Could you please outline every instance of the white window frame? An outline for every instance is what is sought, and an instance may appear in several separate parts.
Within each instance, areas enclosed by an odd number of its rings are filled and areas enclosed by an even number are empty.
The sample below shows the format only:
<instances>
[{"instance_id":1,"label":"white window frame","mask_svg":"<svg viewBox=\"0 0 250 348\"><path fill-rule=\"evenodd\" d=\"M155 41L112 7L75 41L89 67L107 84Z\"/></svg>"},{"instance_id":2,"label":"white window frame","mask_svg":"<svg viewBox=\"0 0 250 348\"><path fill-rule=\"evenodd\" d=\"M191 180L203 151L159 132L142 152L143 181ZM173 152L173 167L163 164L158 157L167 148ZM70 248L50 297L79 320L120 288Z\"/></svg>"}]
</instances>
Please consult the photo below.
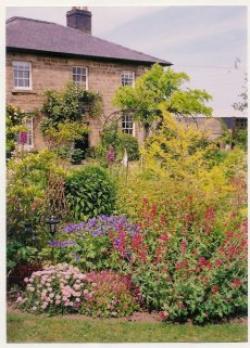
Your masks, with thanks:
<instances>
[{"instance_id":1,"label":"white window frame","mask_svg":"<svg viewBox=\"0 0 250 348\"><path fill-rule=\"evenodd\" d=\"M125 112L122 116L121 120L122 132L128 134L135 136L135 124L133 120L133 116L131 114L127 114ZM128 126L132 121L132 127ZM131 120L127 120L128 117L132 119ZM125 123L125 127L124 125Z\"/></svg>"},{"instance_id":2,"label":"white window frame","mask_svg":"<svg viewBox=\"0 0 250 348\"><path fill-rule=\"evenodd\" d=\"M131 71L123 71L121 74L121 82L122 86L130 86L134 87L135 81L135 72ZM127 78L129 80L131 80L131 83L126 83L122 82Z\"/></svg>"},{"instance_id":3,"label":"white window frame","mask_svg":"<svg viewBox=\"0 0 250 348\"><path fill-rule=\"evenodd\" d=\"M75 65L73 66L72 67L72 79L74 84L79 87L85 87L82 85L82 81L79 82L81 83L79 83L73 79L74 75L86 76L85 89L86 90L88 90L88 67L84 66ZM85 69L86 75L78 74L74 74L74 69L76 69L74 68Z\"/></svg>"},{"instance_id":4,"label":"white window frame","mask_svg":"<svg viewBox=\"0 0 250 348\"><path fill-rule=\"evenodd\" d=\"M15 90L32 90L32 66L31 62L21 61L14 61L12 62L13 72L13 85ZM28 65L29 67L29 86L16 86L15 83L16 78L15 77L15 65ZM17 78L20 80L21 78ZM23 79L27 79L25 78L23 78Z\"/></svg>"},{"instance_id":5,"label":"white window frame","mask_svg":"<svg viewBox=\"0 0 250 348\"><path fill-rule=\"evenodd\" d=\"M24 149L28 151L34 148L34 119L32 118L25 118L23 122L24 125L27 129L27 142L28 143L24 144ZM29 144L29 140L30 138L30 142Z\"/></svg>"}]
</instances>

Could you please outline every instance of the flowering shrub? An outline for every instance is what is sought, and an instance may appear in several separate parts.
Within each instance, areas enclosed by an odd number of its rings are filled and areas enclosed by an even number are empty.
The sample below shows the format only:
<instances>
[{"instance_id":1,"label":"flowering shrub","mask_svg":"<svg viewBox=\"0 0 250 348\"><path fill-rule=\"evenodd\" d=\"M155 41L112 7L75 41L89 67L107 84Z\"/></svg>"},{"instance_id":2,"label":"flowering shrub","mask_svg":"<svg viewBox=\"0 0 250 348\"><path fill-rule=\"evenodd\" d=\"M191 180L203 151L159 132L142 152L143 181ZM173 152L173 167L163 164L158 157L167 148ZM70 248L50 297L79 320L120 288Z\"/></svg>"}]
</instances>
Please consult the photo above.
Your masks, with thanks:
<instances>
[{"instance_id":1,"label":"flowering shrub","mask_svg":"<svg viewBox=\"0 0 250 348\"><path fill-rule=\"evenodd\" d=\"M165 313L165 320L176 321L185 321L190 318L196 323L203 323L207 321L215 320L240 314L247 314L247 241L246 222L243 222L232 231L225 232L213 229L191 231L187 234L180 230L173 234L167 233L156 238L156 243L151 250L147 263L139 265L133 269L132 278L134 282L140 289L147 308L161 310Z\"/></svg>"},{"instance_id":2,"label":"flowering shrub","mask_svg":"<svg viewBox=\"0 0 250 348\"><path fill-rule=\"evenodd\" d=\"M66 226L64 230L65 234L75 241L76 245L75 246L68 255L67 261L76 265L87 271L96 270L101 270L109 268L118 270L122 268L122 261L127 260L131 253L131 242L137 240L140 229L138 225L129 222L125 216L109 216L102 215L90 219L86 222L82 222L77 224L70 224Z\"/></svg>"},{"instance_id":3,"label":"flowering shrub","mask_svg":"<svg viewBox=\"0 0 250 348\"><path fill-rule=\"evenodd\" d=\"M40 313L45 312L53 313L78 312L99 316L122 316L132 313L137 307L136 302L131 292L132 286L129 278L110 272L93 273L85 274L81 273L78 268L64 264L58 264L33 273L30 278L24 278L27 285L23 296L18 297L17 302L18 306L28 311Z\"/></svg>"},{"instance_id":4,"label":"flowering shrub","mask_svg":"<svg viewBox=\"0 0 250 348\"><path fill-rule=\"evenodd\" d=\"M87 274L87 280L93 284L94 288L94 294L86 303L81 309L82 313L89 315L94 315L100 317L109 317L111 316L116 317L123 316L131 314L134 310L138 308L136 297L139 299L139 292L134 289L131 281L130 277L126 276L122 276L113 272L109 271L101 271L100 273L92 272Z\"/></svg>"}]
</instances>

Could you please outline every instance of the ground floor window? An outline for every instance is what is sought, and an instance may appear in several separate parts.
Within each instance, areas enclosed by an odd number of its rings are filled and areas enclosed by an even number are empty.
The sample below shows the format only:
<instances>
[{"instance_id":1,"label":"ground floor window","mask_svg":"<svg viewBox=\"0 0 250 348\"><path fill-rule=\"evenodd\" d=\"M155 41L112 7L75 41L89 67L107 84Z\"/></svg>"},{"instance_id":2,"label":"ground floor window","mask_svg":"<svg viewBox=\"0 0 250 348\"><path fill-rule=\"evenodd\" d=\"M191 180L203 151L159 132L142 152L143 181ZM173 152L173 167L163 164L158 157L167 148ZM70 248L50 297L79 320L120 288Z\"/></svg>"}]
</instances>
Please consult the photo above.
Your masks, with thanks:
<instances>
[{"instance_id":1,"label":"ground floor window","mask_svg":"<svg viewBox=\"0 0 250 348\"><path fill-rule=\"evenodd\" d=\"M32 118L28 119L25 119L23 122L24 126L28 129L20 132L18 136L18 143L19 145L23 145L25 150L29 150L33 148L34 144L34 128L33 119Z\"/></svg>"},{"instance_id":2,"label":"ground floor window","mask_svg":"<svg viewBox=\"0 0 250 348\"><path fill-rule=\"evenodd\" d=\"M134 131L134 124L132 116L128 114L124 114L122 117L122 131L125 133L133 135Z\"/></svg>"}]
</instances>

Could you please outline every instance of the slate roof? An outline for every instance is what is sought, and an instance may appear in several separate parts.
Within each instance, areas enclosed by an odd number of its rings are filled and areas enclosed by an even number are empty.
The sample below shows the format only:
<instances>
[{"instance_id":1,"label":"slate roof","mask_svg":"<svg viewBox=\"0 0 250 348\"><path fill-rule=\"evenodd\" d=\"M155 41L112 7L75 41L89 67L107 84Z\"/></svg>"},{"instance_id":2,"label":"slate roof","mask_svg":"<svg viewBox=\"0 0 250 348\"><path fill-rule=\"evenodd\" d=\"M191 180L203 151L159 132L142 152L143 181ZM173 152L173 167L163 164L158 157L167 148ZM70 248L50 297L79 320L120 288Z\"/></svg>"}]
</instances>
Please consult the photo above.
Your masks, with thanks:
<instances>
[{"instance_id":1,"label":"slate roof","mask_svg":"<svg viewBox=\"0 0 250 348\"><path fill-rule=\"evenodd\" d=\"M122 46L93 36L89 34L84 33L79 30L54 23L22 17L11 17L7 22L7 50L19 50L37 52L44 52L62 55L67 55L80 56L92 58L100 58L110 60L116 60L148 64L158 63L165 66L172 65L172 63L160 59Z\"/></svg>"}]
</instances>

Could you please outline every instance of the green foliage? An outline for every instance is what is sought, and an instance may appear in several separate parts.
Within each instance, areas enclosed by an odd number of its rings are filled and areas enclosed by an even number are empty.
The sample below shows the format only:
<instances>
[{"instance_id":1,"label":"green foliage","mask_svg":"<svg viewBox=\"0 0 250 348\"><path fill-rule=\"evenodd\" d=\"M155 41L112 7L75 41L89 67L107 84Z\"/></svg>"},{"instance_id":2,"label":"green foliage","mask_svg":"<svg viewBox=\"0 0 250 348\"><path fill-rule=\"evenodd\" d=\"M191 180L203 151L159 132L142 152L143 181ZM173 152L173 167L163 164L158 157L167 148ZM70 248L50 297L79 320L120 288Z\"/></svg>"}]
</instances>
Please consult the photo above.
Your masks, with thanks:
<instances>
[{"instance_id":1,"label":"green foliage","mask_svg":"<svg viewBox=\"0 0 250 348\"><path fill-rule=\"evenodd\" d=\"M104 129L101 134L101 145L99 148L99 156L104 158L107 154L109 146L112 145L115 151L117 160L121 160L123 158L125 149L127 150L128 160L132 161L134 160L138 160L140 155L139 150L138 140L133 136L129 134L124 133L119 130L116 123L112 123Z\"/></svg>"},{"instance_id":2,"label":"green foliage","mask_svg":"<svg viewBox=\"0 0 250 348\"><path fill-rule=\"evenodd\" d=\"M47 91L45 95L47 99L43 106L42 110L47 118L47 123L49 123L49 126L57 127L58 124L68 121L73 122L83 121L87 115L94 117L96 117L100 115L102 111L102 106L101 97L97 94L80 88L73 84L69 84L66 89L62 92L52 91Z\"/></svg>"},{"instance_id":3,"label":"green foliage","mask_svg":"<svg viewBox=\"0 0 250 348\"><path fill-rule=\"evenodd\" d=\"M237 146L238 146L246 151L247 149L248 134L248 130L246 129L236 129L234 133L233 139L233 143Z\"/></svg>"},{"instance_id":4,"label":"green foliage","mask_svg":"<svg viewBox=\"0 0 250 348\"><path fill-rule=\"evenodd\" d=\"M6 155L7 159L11 158L12 154L12 153L15 149L16 141L17 136L20 131L25 131L26 129L24 125L23 124L24 119L32 117L34 117L34 115L35 114L22 112L21 109L16 107L12 105L7 105L6 112Z\"/></svg>"},{"instance_id":5,"label":"green foliage","mask_svg":"<svg viewBox=\"0 0 250 348\"><path fill-rule=\"evenodd\" d=\"M43 132L44 136L48 143L49 149L57 149L59 152L62 147L65 149L70 149L74 141L82 139L84 135L88 132L88 128L84 125L77 122L76 122L67 121L62 123L57 124L57 127L50 127L52 126L47 127L47 123L46 125L45 122L41 125Z\"/></svg>"},{"instance_id":6,"label":"green foliage","mask_svg":"<svg viewBox=\"0 0 250 348\"><path fill-rule=\"evenodd\" d=\"M37 253L37 249L33 246L26 246L19 242L14 240L8 242L7 247L7 271L8 273L12 271L17 265L21 264L25 264L27 263L35 260Z\"/></svg>"},{"instance_id":7,"label":"green foliage","mask_svg":"<svg viewBox=\"0 0 250 348\"><path fill-rule=\"evenodd\" d=\"M85 220L91 217L103 214L111 214L114 208L115 196L115 187L105 170L99 167L93 166L87 166L81 169L73 171L66 179L66 195L69 207L75 220Z\"/></svg>"},{"instance_id":8,"label":"green foliage","mask_svg":"<svg viewBox=\"0 0 250 348\"><path fill-rule=\"evenodd\" d=\"M72 151L71 158L71 163L74 164L80 164L85 155L83 150L79 149L75 149Z\"/></svg>"},{"instance_id":9,"label":"green foliage","mask_svg":"<svg viewBox=\"0 0 250 348\"><path fill-rule=\"evenodd\" d=\"M41 130L47 141L50 149L57 149L60 153L61 147L65 155L70 154L70 150L74 141L81 140L88 131L87 124L87 117L99 117L102 111L102 101L100 96L96 93L84 90L73 84L69 84L63 92L53 91L48 91L45 93L46 97L46 102L44 103L42 111L44 112L45 116L41 124Z\"/></svg>"},{"instance_id":10,"label":"green foliage","mask_svg":"<svg viewBox=\"0 0 250 348\"><path fill-rule=\"evenodd\" d=\"M57 186L56 191L51 194L47 191L52 173L63 178L64 172L57 161L55 154L45 150L37 154L31 153L27 153L21 158L13 158L9 160L8 165L7 209L7 234L8 262L9 260L8 269L13 268L21 263L30 261L34 255L29 252L35 248L36 252L48 242L47 227L44 221L48 214L53 213L52 202L57 202L58 196L57 192L62 193ZM28 229L27 224L30 226Z\"/></svg>"},{"instance_id":11,"label":"green foliage","mask_svg":"<svg viewBox=\"0 0 250 348\"><path fill-rule=\"evenodd\" d=\"M165 70L159 65L155 64L150 70L136 80L134 87L128 86L119 88L116 94L114 101L115 105L125 111L133 113L134 117L146 127L150 127L154 121L161 118L162 112L161 104L164 103L165 110L178 114L185 115L190 115L203 114L209 116L211 115L212 109L204 104L211 99L211 96L203 90L182 89L182 85L190 79L186 73L176 73L170 68Z\"/></svg>"},{"instance_id":12,"label":"green foliage","mask_svg":"<svg viewBox=\"0 0 250 348\"><path fill-rule=\"evenodd\" d=\"M214 145L207 142L206 135L194 128L187 129L168 114L163 116L162 126L148 139L142 152L142 162L140 166L131 170L126 183L123 178L118 177L119 192L118 196L118 210L135 218L144 196L152 202L160 202L162 209L168 213L169 228L176 228L180 223L181 217L185 214L195 214L195 218L199 221L199 216L205 211L208 206L212 206L224 217L231 209L231 203L235 193L231 180L235 176L241 177L243 181L246 168L244 151L237 148L229 152L220 151ZM188 196L192 201L191 207L184 202ZM242 209L241 205L235 209Z\"/></svg>"}]
</instances>

